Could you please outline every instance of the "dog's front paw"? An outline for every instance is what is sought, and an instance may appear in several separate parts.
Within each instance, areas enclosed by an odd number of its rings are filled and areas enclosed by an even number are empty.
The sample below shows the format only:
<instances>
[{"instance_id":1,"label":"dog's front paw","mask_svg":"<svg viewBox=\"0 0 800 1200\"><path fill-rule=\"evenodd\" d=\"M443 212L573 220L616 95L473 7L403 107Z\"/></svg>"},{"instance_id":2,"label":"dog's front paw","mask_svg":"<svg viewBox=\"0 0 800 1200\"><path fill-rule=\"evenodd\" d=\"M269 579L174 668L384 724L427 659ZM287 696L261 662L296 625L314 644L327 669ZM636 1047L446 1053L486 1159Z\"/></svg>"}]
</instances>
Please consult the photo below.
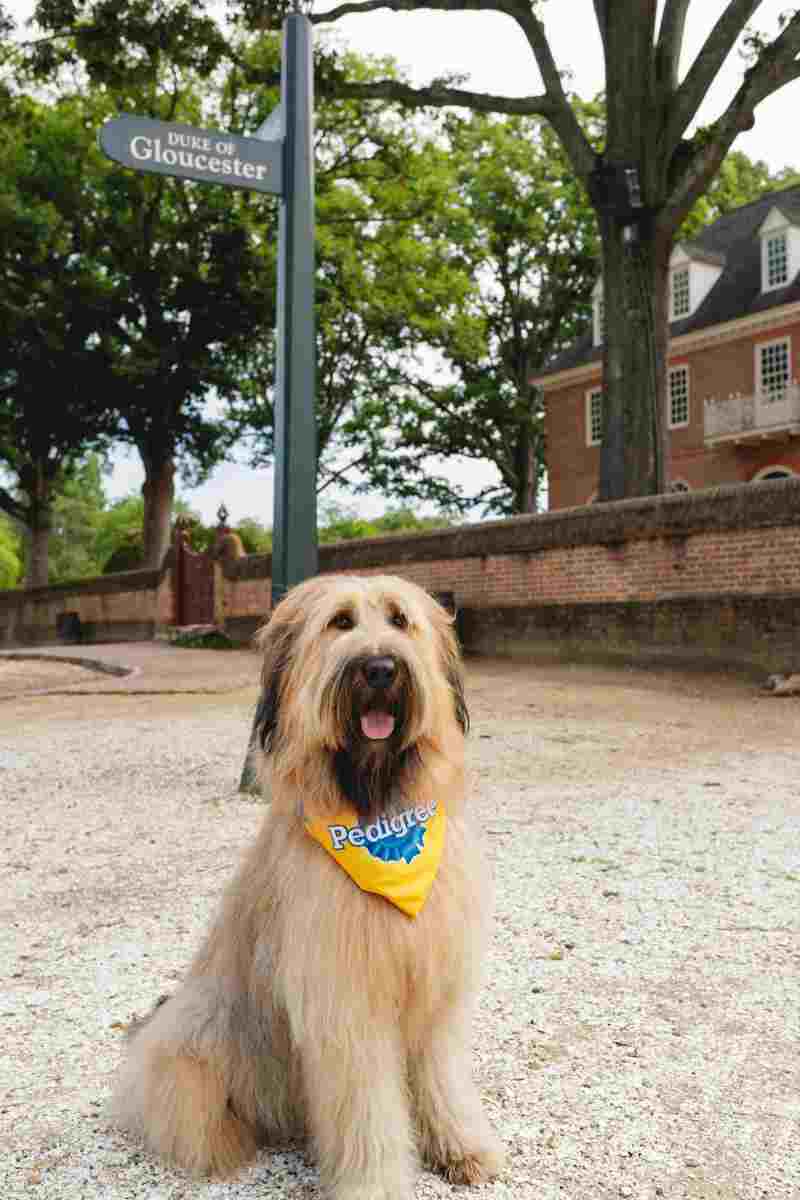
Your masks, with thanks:
<instances>
[{"instance_id":1,"label":"dog's front paw","mask_svg":"<svg viewBox=\"0 0 800 1200\"><path fill-rule=\"evenodd\" d=\"M493 1179L502 1172L505 1161L505 1153L498 1143L492 1146L470 1150L458 1155L454 1154L441 1161L438 1166L444 1176L450 1183L464 1185L476 1185Z\"/></svg>"}]
</instances>

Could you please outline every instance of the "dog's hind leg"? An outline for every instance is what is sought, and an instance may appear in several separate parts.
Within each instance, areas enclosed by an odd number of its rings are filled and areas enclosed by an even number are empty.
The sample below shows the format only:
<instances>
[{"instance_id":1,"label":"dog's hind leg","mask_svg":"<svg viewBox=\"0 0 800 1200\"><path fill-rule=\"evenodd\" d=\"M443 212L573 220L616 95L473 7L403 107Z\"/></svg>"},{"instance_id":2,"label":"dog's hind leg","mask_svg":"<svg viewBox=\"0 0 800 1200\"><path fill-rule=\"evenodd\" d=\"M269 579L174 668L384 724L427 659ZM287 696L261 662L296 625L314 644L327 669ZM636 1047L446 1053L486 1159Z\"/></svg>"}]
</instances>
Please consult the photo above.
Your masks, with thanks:
<instances>
[{"instance_id":1,"label":"dog's hind leg","mask_svg":"<svg viewBox=\"0 0 800 1200\"><path fill-rule=\"evenodd\" d=\"M466 1019L462 1014L456 1021L451 1017L435 1026L414 1053L410 1073L422 1153L426 1162L443 1173L451 1183L476 1184L492 1178L502 1170L504 1159L503 1147L487 1120L471 1075Z\"/></svg>"},{"instance_id":2,"label":"dog's hind leg","mask_svg":"<svg viewBox=\"0 0 800 1200\"><path fill-rule=\"evenodd\" d=\"M315 1044L301 1047L306 1104L323 1182L333 1200L411 1200L416 1162L411 1125L405 1059L397 1032L368 1022L353 1024L337 1038L337 1031L321 1027Z\"/></svg>"},{"instance_id":3,"label":"dog's hind leg","mask_svg":"<svg viewBox=\"0 0 800 1200\"><path fill-rule=\"evenodd\" d=\"M256 1129L236 1111L231 1082L239 1051L229 1034L230 1014L218 989L208 981L189 980L179 992L164 1003L135 1033L119 1080L114 1105L120 1123L143 1136L150 1147L172 1161L197 1172L230 1175L256 1154Z\"/></svg>"}]
</instances>

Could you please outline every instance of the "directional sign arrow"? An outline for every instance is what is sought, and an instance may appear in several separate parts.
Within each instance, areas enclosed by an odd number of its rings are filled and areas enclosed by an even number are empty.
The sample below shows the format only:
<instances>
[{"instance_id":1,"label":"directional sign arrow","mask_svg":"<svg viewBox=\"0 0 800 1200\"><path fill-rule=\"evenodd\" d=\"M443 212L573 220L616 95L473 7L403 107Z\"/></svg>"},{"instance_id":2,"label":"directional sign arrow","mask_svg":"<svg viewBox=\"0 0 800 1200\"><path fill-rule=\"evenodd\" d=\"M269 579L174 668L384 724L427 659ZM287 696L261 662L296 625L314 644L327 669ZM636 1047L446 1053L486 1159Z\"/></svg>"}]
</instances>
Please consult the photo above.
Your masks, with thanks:
<instances>
[{"instance_id":1,"label":"directional sign arrow","mask_svg":"<svg viewBox=\"0 0 800 1200\"><path fill-rule=\"evenodd\" d=\"M99 146L111 158L122 165L136 170L281 195L283 188L283 144L281 140L270 141L132 115L124 115L106 122L99 132Z\"/></svg>"}]
</instances>

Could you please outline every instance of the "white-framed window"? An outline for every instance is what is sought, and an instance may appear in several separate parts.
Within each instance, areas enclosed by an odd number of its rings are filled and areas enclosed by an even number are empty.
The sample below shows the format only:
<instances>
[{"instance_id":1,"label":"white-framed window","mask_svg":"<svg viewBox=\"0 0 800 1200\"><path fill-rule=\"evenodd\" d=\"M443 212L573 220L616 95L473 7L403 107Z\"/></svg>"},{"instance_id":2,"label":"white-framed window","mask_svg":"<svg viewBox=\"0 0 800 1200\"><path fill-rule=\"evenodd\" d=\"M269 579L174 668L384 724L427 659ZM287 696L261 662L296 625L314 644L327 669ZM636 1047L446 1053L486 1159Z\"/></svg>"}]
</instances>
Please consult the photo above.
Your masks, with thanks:
<instances>
[{"instance_id":1,"label":"white-framed window","mask_svg":"<svg viewBox=\"0 0 800 1200\"><path fill-rule=\"evenodd\" d=\"M791 339L787 337L776 341L756 345L756 386L759 397L766 402L782 400L791 379Z\"/></svg>"},{"instance_id":2,"label":"white-framed window","mask_svg":"<svg viewBox=\"0 0 800 1200\"><path fill-rule=\"evenodd\" d=\"M686 265L675 269L671 272L671 320L678 319L689 315L691 310L690 277L690 267Z\"/></svg>"},{"instance_id":3,"label":"white-framed window","mask_svg":"<svg viewBox=\"0 0 800 1200\"><path fill-rule=\"evenodd\" d=\"M765 290L769 290L786 285L789 280L789 261L787 237L787 231L783 230L772 234L766 237L764 245L765 267Z\"/></svg>"},{"instance_id":4,"label":"white-framed window","mask_svg":"<svg viewBox=\"0 0 800 1200\"><path fill-rule=\"evenodd\" d=\"M689 367L685 364L668 369L668 428L675 428L683 427L689 425L690 406Z\"/></svg>"},{"instance_id":5,"label":"white-framed window","mask_svg":"<svg viewBox=\"0 0 800 1200\"><path fill-rule=\"evenodd\" d=\"M586 392L586 438L587 446L598 446L602 444L603 428L603 388L594 388Z\"/></svg>"},{"instance_id":6,"label":"white-framed window","mask_svg":"<svg viewBox=\"0 0 800 1200\"><path fill-rule=\"evenodd\" d=\"M776 206L770 212L759 228L761 263L761 286L763 294L784 287L796 277L800 268L800 227L791 220Z\"/></svg>"}]
</instances>

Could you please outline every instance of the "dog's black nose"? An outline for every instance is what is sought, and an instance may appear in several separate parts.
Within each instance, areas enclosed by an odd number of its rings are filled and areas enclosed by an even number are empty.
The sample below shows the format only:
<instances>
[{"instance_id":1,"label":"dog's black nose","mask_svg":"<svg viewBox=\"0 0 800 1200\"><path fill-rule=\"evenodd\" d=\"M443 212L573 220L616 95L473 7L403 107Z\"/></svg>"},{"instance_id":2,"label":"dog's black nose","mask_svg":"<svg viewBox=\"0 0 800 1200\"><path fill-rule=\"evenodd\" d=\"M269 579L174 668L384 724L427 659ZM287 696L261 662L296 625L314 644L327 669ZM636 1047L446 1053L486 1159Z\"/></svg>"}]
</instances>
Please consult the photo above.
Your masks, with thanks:
<instances>
[{"instance_id":1,"label":"dog's black nose","mask_svg":"<svg viewBox=\"0 0 800 1200\"><path fill-rule=\"evenodd\" d=\"M390 687L395 678L397 671L397 665L395 659L390 656L382 656L369 658L364 664L363 669L364 676L369 686L375 689L386 689Z\"/></svg>"}]
</instances>

